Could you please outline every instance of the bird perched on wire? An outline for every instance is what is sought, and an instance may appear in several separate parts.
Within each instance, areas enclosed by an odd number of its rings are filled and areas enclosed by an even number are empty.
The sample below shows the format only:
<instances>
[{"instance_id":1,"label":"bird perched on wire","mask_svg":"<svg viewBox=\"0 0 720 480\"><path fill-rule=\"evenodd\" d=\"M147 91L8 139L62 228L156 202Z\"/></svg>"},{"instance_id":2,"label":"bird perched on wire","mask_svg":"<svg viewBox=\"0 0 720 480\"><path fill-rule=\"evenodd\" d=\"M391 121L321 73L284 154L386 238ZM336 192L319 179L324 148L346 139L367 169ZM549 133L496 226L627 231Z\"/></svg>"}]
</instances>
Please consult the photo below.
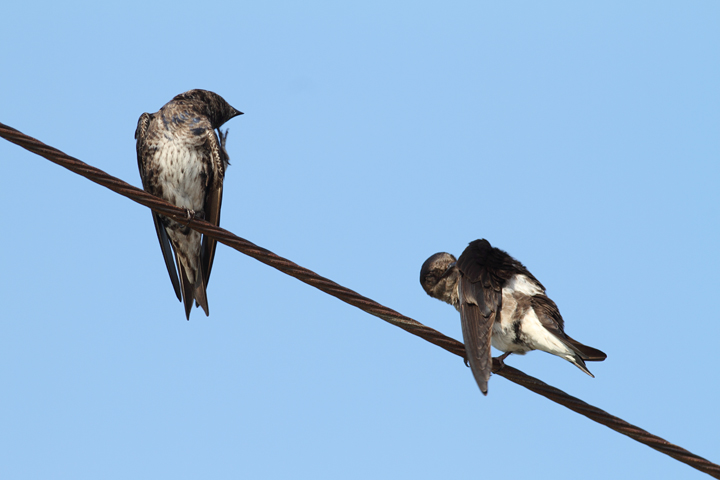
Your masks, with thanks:
<instances>
[{"instance_id":1,"label":"bird perched on wire","mask_svg":"<svg viewBox=\"0 0 720 480\"><path fill-rule=\"evenodd\" d=\"M231 106L220 96L210 91L195 89L176 96L156 113L143 113L139 118L135 134L138 164L144 190L188 211L188 216L202 218L215 225L219 225L225 172L230 161L225 148L227 131L221 132L220 127L230 119L242 113ZM152 211L153 220L167 269L178 299L183 302L188 321L193 301L209 315L206 291L216 250L216 241L201 234L178 222Z\"/></svg>"},{"instance_id":2,"label":"bird perched on wire","mask_svg":"<svg viewBox=\"0 0 720 480\"><path fill-rule=\"evenodd\" d=\"M564 322L556 304L546 295L544 286L518 261L502 250L492 247L486 239L480 239L470 243L458 260L449 253L437 253L426 260L421 268L420 283L427 294L452 305L460 312L466 359L483 394L487 394L487 386L492 367L491 345L505 353L498 358L501 362L511 353L524 354L532 350L541 350L558 356L572 363L592 377L584 361L603 361L607 355L600 350L581 344L564 333Z\"/></svg>"}]
</instances>

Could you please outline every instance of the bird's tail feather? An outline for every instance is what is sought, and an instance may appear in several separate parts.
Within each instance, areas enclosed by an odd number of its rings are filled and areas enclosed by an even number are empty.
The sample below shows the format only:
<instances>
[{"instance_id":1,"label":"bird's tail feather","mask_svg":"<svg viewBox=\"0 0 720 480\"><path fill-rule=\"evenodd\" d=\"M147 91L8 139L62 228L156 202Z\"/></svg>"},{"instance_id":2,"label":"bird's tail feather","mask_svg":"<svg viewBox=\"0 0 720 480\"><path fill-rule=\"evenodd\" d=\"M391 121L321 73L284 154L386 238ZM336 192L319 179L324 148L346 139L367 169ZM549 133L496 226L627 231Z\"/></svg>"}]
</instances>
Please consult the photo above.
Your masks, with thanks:
<instances>
[{"instance_id":1,"label":"bird's tail feather","mask_svg":"<svg viewBox=\"0 0 720 480\"><path fill-rule=\"evenodd\" d=\"M565 336L569 346L574 350L581 359L587 361L602 361L606 359L607 355L603 352L597 349L590 347L579 342L575 340L568 336Z\"/></svg>"},{"instance_id":2,"label":"bird's tail feather","mask_svg":"<svg viewBox=\"0 0 720 480\"><path fill-rule=\"evenodd\" d=\"M187 275L185 266L180 260L178 256L176 255L177 264L179 268L180 274L180 281L184 306L185 307L186 319L189 320L190 313L192 308L194 298L193 291L194 287L189 280Z\"/></svg>"},{"instance_id":3,"label":"bird's tail feather","mask_svg":"<svg viewBox=\"0 0 720 480\"><path fill-rule=\"evenodd\" d=\"M574 355L571 357L567 359L571 361L571 363L572 363L579 368L584 372L593 378L595 378L593 374L588 370L585 363L582 358L578 355Z\"/></svg>"},{"instance_id":4,"label":"bird's tail feather","mask_svg":"<svg viewBox=\"0 0 720 480\"><path fill-rule=\"evenodd\" d=\"M202 269L198 269L197 274L197 279L195 287L195 291L194 295L196 302L196 306L201 306L207 316L209 316L209 308L207 299L206 294L206 283L203 277L202 273Z\"/></svg>"}]
</instances>

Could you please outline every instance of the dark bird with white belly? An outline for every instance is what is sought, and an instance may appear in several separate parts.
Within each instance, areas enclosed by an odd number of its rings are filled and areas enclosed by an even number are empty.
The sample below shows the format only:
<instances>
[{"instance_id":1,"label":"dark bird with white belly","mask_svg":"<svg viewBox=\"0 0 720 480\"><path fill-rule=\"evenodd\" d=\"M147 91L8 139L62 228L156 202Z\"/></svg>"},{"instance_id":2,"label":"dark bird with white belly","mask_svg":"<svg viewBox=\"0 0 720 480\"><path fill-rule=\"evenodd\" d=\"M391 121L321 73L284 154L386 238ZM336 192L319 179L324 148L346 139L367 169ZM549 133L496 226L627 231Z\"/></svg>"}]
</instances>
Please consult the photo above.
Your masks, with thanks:
<instances>
[{"instance_id":1,"label":"dark bird with white belly","mask_svg":"<svg viewBox=\"0 0 720 480\"><path fill-rule=\"evenodd\" d=\"M220 96L210 91L195 89L176 96L156 113L144 113L140 116L135 134L138 164L144 190L177 206L186 209L189 217L201 218L215 225L219 225L225 172L229 164L229 159L225 146L227 131L221 132L220 127L230 119L242 113L231 106ZM201 234L178 222L153 212L152 216L168 273L178 299L183 302L188 321L193 301L209 315L206 291L215 255L216 241Z\"/></svg>"},{"instance_id":2,"label":"dark bird with white belly","mask_svg":"<svg viewBox=\"0 0 720 480\"><path fill-rule=\"evenodd\" d=\"M487 394L487 387L492 368L491 345L505 353L499 357L501 362L511 353L524 354L532 350L541 350L558 356L572 363L588 375L593 376L586 366L585 361L604 361L607 355L599 350L582 344L568 336L564 331L564 322L556 304L547 296L543 285L518 261L502 250L492 247L487 240L481 239L470 243L458 260L449 253L437 253L426 260L422 266L420 276L421 285L428 295L453 305L460 313L467 360L483 394Z\"/></svg>"}]
</instances>

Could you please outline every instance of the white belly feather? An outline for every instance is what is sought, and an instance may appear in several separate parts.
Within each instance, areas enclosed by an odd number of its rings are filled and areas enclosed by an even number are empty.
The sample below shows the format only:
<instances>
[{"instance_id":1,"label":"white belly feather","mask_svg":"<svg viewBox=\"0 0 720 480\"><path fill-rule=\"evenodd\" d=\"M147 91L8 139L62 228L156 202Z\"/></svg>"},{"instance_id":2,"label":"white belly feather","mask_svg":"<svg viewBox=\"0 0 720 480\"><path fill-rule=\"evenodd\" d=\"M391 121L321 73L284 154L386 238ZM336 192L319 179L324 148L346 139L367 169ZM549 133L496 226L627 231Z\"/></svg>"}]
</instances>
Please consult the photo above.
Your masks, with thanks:
<instances>
[{"instance_id":1,"label":"white belly feather","mask_svg":"<svg viewBox=\"0 0 720 480\"><path fill-rule=\"evenodd\" d=\"M533 308L526 308L522 312L517 309L522 308L517 302L527 297L546 293L543 289L523 275L516 275L507 282L502 291L502 308L499 320L495 322L493 328L492 345L500 351L522 354L535 349L545 351L567 359L572 358L572 351L554 335L543 326ZM518 330L514 324L520 315L520 343L516 342Z\"/></svg>"}]
</instances>

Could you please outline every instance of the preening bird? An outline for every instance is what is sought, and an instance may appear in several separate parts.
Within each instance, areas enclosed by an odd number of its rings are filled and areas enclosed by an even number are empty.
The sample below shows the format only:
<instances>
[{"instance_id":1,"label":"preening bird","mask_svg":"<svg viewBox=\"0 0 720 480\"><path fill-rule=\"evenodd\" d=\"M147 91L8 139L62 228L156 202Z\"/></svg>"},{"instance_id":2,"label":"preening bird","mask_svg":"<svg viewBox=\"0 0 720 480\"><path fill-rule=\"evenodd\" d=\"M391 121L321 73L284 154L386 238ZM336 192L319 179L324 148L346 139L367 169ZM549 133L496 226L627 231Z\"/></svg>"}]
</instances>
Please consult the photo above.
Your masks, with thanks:
<instances>
[{"instance_id":1,"label":"preening bird","mask_svg":"<svg viewBox=\"0 0 720 480\"><path fill-rule=\"evenodd\" d=\"M488 382L492 368L491 345L505 353L500 358L501 362L511 353L524 354L532 350L541 350L558 356L572 363L592 377L584 362L605 360L607 354L572 339L564 331L564 322L556 304L546 294L544 286L528 271L524 265L504 251L491 246L487 240L481 239L470 243L457 261L453 255L444 252L433 255L422 264L420 282L427 294L452 305L460 312L467 361L483 394L487 394Z\"/></svg>"}]
</instances>

